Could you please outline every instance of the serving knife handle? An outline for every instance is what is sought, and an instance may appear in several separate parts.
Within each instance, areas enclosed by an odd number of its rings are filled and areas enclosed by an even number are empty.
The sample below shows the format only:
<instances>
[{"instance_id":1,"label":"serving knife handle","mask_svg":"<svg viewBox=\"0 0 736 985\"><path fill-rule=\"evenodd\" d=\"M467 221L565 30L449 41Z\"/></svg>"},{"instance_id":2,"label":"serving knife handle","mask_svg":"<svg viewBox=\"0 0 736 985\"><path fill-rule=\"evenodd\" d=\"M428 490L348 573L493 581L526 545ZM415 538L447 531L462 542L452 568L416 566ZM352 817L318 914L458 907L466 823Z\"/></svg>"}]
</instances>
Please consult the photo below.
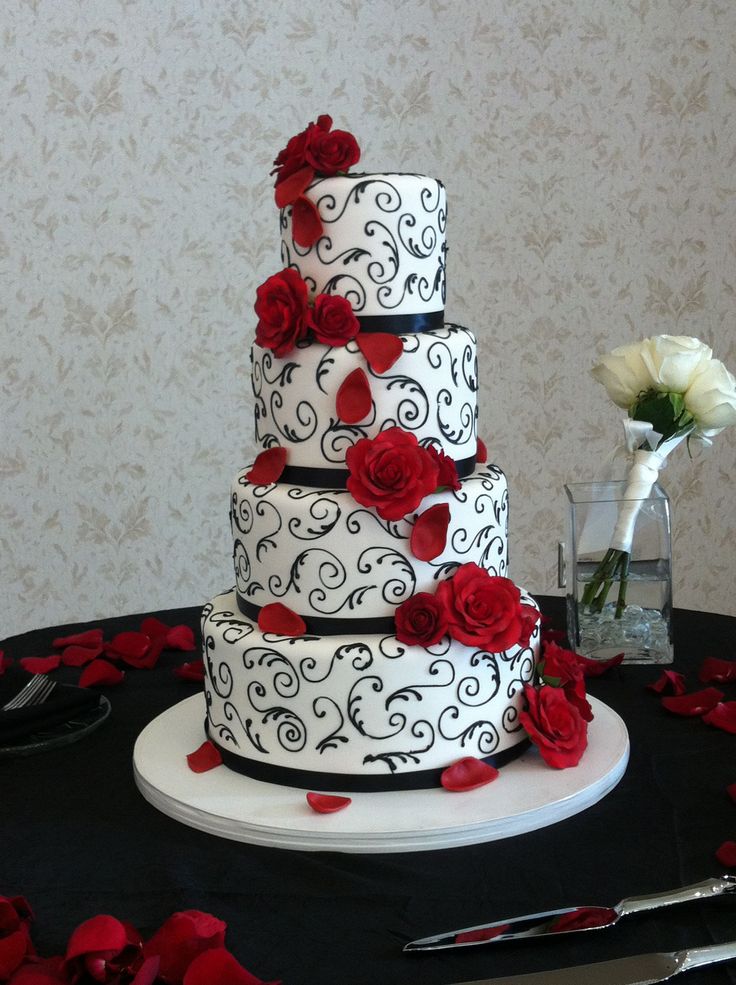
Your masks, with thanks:
<instances>
[{"instance_id":1,"label":"serving knife handle","mask_svg":"<svg viewBox=\"0 0 736 985\"><path fill-rule=\"evenodd\" d=\"M684 971L693 968L736 958L736 941L683 950L675 953L675 958L678 963L678 971Z\"/></svg>"},{"instance_id":2,"label":"serving knife handle","mask_svg":"<svg viewBox=\"0 0 736 985\"><path fill-rule=\"evenodd\" d=\"M727 893L736 892L736 876L725 875L721 877L710 878L701 882L672 891L627 898L621 901L615 909L621 916L626 915L684 902L700 899L709 898Z\"/></svg>"}]
</instances>

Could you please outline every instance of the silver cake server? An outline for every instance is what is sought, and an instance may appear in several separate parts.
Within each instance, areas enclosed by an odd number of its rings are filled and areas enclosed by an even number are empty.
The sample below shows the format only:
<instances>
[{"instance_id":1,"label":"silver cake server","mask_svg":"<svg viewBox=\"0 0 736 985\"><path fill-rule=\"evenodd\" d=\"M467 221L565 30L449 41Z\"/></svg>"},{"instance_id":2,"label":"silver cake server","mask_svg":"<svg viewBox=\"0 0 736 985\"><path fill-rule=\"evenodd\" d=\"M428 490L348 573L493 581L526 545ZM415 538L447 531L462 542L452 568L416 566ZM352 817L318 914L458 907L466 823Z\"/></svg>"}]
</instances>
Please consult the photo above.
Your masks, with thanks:
<instances>
[{"instance_id":1,"label":"silver cake server","mask_svg":"<svg viewBox=\"0 0 736 985\"><path fill-rule=\"evenodd\" d=\"M653 985L690 969L736 958L736 941L667 953L663 952L638 955L585 965L519 975L460 983L454 985Z\"/></svg>"},{"instance_id":2,"label":"silver cake server","mask_svg":"<svg viewBox=\"0 0 736 985\"><path fill-rule=\"evenodd\" d=\"M463 947L494 942L541 937L613 926L621 917L683 902L711 898L736 891L736 876L724 875L672 891L624 899L613 907L593 906L570 907L512 918L446 932L407 943L403 948L404 952L423 951Z\"/></svg>"}]
</instances>

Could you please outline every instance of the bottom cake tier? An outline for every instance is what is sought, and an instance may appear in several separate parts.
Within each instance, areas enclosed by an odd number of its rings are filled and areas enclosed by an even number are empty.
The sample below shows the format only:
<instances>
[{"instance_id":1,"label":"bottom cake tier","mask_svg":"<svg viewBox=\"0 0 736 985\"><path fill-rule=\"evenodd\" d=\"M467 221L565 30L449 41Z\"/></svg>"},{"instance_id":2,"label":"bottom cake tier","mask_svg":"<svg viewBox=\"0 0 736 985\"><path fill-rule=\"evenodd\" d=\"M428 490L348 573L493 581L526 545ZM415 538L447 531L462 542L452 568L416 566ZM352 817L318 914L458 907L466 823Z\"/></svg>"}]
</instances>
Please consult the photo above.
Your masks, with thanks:
<instances>
[{"instance_id":1,"label":"bottom cake tier","mask_svg":"<svg viewBox=\"0 0 736 985\"><path fill-rule=\"evenodd\" d=\"M522 753L528 744L518 718L524 702L522 684L533 679L539 644L539 622L528 644L493 654L446 638L430 648L405 645L391 635L285 637L260 631L258 626L239 612L234 590L216 597L204 607L202 619L207 714L205 726L208 737L220 750L227 767L264 781L316 790L359 791L430 788L439 784L441 770L462 757L475 756L499 767ZM530 597L522 593L524 603L536 605Z\"/></svg>"}]
</instances>

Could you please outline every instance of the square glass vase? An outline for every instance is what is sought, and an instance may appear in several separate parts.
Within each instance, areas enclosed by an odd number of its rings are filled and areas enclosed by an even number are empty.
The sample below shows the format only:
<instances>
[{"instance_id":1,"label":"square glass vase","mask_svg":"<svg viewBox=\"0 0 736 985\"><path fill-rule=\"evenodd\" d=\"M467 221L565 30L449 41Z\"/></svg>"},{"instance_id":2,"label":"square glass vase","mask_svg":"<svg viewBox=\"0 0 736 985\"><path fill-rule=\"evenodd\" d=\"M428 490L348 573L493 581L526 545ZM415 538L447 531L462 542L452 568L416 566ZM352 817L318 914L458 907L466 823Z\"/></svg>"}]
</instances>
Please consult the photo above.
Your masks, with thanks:
<instances>
[{"instance_id":1,"label":"square glass vase","mask_svg":"<svg viewBox=\"0 0 736 985\"><path fill-rule=\"evenodd\" d=\"M568 635L572 649L585 656L602 661L624 652L624 664L667 664L673 661L672 624L672 569L670 500L664 490L657 482L646 499L625 499L627 481L569 483L565 488L569 503L565 566ZM624 578L619 571L597 590L597 598L590 600L591 586L608 551L619 517L635 517L628 568Z\"/></svg>"}]
</instances>

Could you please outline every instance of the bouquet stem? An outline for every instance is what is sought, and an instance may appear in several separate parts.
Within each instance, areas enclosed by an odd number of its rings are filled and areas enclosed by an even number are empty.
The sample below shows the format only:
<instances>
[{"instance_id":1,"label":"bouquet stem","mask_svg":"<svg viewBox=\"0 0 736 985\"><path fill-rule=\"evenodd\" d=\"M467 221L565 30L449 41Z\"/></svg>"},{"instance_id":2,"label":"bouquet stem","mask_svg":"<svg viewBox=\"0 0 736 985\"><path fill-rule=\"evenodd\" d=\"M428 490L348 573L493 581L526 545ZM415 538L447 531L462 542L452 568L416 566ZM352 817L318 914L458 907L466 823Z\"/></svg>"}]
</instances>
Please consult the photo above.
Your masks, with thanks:
<instances>
[{"instance_id":1,"label":"bouquet stem","mask_svg":"<svg viewBox=\"0 0 736 985\"><path fill-rule=\"evenodd\" d=\"M618 579L619 587L615 618L621 618L626 607L626 591L630 559L630 553L621 549L609 548L590 581L585 587L582 597L582 605L594 613L600 613L603 609L614 581Z\"/></svg>"}]
</instances>

